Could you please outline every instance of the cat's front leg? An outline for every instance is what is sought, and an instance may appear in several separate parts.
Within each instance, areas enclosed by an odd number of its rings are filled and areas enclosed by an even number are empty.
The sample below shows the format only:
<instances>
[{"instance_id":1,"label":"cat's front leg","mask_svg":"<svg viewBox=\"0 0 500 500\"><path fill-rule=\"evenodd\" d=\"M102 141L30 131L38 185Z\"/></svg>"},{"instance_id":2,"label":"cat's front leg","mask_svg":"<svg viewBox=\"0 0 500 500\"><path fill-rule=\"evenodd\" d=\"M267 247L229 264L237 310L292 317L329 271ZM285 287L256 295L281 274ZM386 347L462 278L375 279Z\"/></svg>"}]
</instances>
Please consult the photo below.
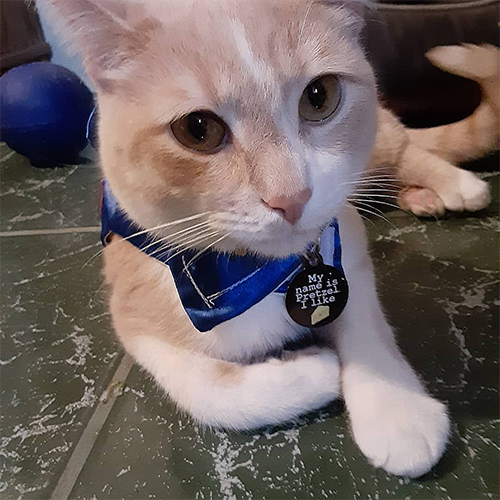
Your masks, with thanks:
<instances>
[{"instance_id":1,"label":"cat's front leg","mask_svg":"<svg viewBox=\"0 0 500 500\"><path fill-rule=\"evenodd\" d=\"M126 347L138 363L149 372L180 408L188 413L201 424L214 427L242 430L286 422L304 413L322 407L339 396L339 371L338 358L330 348L314 348L292 353L282 359L272 358L260 363L242 364L224 361L182 349L176 349L157 337L142 335L129 340Z\"/></svg>"},{"instance_id":2,"label":"cat's front leg","mask_svg":"<svg viewBox=\"0 0 500 500\"><path fill-rule=\"evenodd\" d=\"M443 453L449 436L449 420L445 405L429 396L418 377L398 349L392 331L385 318L378 301L372 267L367 251L363 226L358 216L352 208L341 223L346 272L349 280L350 295L347 307L335 324L337 344L341 362L341 376L343 391L355 440L362 451L374 465L394 474L412 477L418 477L430 470L438 461Z\"/></svg>"},{"instance_id":3,"label":"cat's front leg","mask_svg":"<svg viewBox=\"0 0 500 500\"><path fill-rule=\"evenodd\" d=\"M127 352L150 374L178 406L204 425L237 429L248 429L283 422L325 405L339 396L339 365L337 355L328 347L302 350L282 356L281 359L270 358L262 362L246 363L229 362L222 359L239 359L262 355L267 345L272 349L280 348L286 341L295 338L292 326L283 316L282 301L278 295L269 296L241 315L220 325L210 332L201 333L194 329L180 303L169 269L119 237L115 236L105 251L105 273L111 288L111 310L116 331Z\"/></svg>"}]
</instances>

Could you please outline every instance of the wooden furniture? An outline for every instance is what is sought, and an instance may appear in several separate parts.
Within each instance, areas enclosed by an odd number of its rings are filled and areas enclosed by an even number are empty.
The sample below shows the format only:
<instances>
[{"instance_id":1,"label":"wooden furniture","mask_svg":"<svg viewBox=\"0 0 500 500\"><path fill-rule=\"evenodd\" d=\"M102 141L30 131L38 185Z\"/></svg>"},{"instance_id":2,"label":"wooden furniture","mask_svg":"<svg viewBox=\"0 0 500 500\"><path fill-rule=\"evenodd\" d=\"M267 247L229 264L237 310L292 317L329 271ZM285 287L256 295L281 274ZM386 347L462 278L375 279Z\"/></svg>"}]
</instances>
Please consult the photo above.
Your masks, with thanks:
<instances>
[{"instance_id":1,"label":"wooden furniture","mask_svg":"<svg viewBox=\"0 0 500 500\"><path fill-rule=\"evenodd\" d=\"M498 24L500 4L497 0L377 0L376 7L372 10L365 34L365 43L376 72L381 92L388 106L398 114L406 124L416 127L426 127L457 121L470 114L480 102L481 94L479 86L472 81L445 73L429 64L424 55L431 48L440 45L451 45L465 43L487 43L498 45Z\"/></svg>"},{"instance_id":2,"label":"wooden furniture","mask_svg":"<svg viewBox=\"0 0 500 500\"><path fill-rule=\"evenodd\" d=\"M12 67L38 60L50 60L51 52L50 46L46 43L40 22L34 6L22 0L0 0L0 71L3 73Z\"/></svg>"}]
</instances>

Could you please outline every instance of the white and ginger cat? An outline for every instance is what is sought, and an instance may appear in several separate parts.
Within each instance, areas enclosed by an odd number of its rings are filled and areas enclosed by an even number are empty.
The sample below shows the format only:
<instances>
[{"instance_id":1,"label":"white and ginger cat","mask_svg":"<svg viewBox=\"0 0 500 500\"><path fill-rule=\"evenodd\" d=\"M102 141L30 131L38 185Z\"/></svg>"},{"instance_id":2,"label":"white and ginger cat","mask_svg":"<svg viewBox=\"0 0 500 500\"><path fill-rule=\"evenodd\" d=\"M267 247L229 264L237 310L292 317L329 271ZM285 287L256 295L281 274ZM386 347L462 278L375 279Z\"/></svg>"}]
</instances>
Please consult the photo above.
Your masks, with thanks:
<instances>
[{"instance_id":1,"label":"white and ginger cat","mask_svg":"<svg viewBox=\"0 0 500 500\"><path fill-rule=\"evenodd\" d=\"M149 373L180 407L203 425L247 429L286 421L344 396L355 442L374 465L394 474L416 477L426 473L440 459L448 439L449 423L446 407L427 393L424 385L401 353L380 305L362 220L347 200L371 158L377 126L377 96L374 76L358 40L361 23L355 2L288 0L158 0L50 0L69 25L69 34L84 55L86 67L97 88L100 113L100 153L104 174L120 205L139 226L155 229L157 236L176 238L177 244L203 249L212 242L217 251L254 253L272 258L303 252L336 216L342 237L344 269L350 284L350 297L341 317L320 332L327 345L266 358L266 354L305 334L304 329L293 322L285 311L283 295L272 293L244 313L202 334L194 328L181 304L169 268L115 235L105 250L105 273L111 289L111 311L116 331L127 352ZM192 235L179 242L180 231Z\"/></svg>"},{"instance_id":2,"label":"white and ginger cat","mask_svg":"<svg viewBox=\"0 0 500 500\"><path fill-rule=\"evenodd\" d=\"M442 216L446 210L457 211L476 211L487 207L490 202L489 185L472 173L459 168L454 164L479 158L499 149L500 133L500 49L491 45L465 45L436 47L427 53L428 59L436 66L448 72L471 79L480 84L482 92L482 101L476 110L464 120L444 126L425 129L406 129L391 112L380 107L376 144L369 166L367 179L371 178L381 188L391 185L393 175L404 188L399 194L398 202L400 207L421 216ZM358 194L357 199L366 204L369 194L363 197Z\"/></svg>"}]
</instances>

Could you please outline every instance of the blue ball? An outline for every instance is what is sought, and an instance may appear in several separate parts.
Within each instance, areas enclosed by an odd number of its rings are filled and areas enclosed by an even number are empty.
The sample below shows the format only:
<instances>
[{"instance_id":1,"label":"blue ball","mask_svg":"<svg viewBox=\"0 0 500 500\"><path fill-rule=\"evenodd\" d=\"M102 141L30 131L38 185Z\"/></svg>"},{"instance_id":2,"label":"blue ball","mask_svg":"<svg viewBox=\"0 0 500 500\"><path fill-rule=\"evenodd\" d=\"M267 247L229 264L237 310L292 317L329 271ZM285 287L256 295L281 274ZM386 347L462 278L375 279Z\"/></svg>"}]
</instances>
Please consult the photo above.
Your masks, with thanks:
<instances>
[{"instance_id":1,"label":"blue ball","mask_svg":"<svg viewBox=\"0 0 500 500\"><path fill-rule=\"evenodd\" d=\"M33 165L43 167L51 167L78 162L80 152L87 144L86 131L88 119L94 107L93 95L76 74L65 68L48 62L37 62L14 68L0 78L0 115L1 139L14 150L30 159Z\"/></svg>"}]
</instances>

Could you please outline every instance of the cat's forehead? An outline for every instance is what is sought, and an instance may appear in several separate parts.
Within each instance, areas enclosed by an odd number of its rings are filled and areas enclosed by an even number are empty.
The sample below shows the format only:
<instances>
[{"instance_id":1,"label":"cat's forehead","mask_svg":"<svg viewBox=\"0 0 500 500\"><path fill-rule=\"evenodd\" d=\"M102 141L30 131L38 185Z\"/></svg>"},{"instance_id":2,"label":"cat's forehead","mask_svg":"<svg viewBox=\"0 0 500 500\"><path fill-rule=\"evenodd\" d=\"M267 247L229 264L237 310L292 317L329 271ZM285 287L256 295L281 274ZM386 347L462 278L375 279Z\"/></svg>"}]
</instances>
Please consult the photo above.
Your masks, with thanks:
<instances>
[{"instance_id":1,"label":"cat's forehead","mask_svg":"<svg viewBox=\"0 0 500 500\"><path fill-rule=\"evenodd\" d=\"M274 95L277 89L286 90L287 84L298 79L306 80L324 72L345 72L353 59L348 53L352 48L340 32L343 20L341 11L323 8L319 3L312 8L312 3L300 0L257 1L225 0L216 3L211 0L189 0L170 17L164 9L160 11L157 3L150 6L150 12L160 24L152 48L156 53L155 60L161 61L162 69L168 73L172 85L202 99L208 97L218 101L225 99L237 100L242 91L247 97L250 92L265 92L268 97Z\"/></svg>"}]
</instances>

